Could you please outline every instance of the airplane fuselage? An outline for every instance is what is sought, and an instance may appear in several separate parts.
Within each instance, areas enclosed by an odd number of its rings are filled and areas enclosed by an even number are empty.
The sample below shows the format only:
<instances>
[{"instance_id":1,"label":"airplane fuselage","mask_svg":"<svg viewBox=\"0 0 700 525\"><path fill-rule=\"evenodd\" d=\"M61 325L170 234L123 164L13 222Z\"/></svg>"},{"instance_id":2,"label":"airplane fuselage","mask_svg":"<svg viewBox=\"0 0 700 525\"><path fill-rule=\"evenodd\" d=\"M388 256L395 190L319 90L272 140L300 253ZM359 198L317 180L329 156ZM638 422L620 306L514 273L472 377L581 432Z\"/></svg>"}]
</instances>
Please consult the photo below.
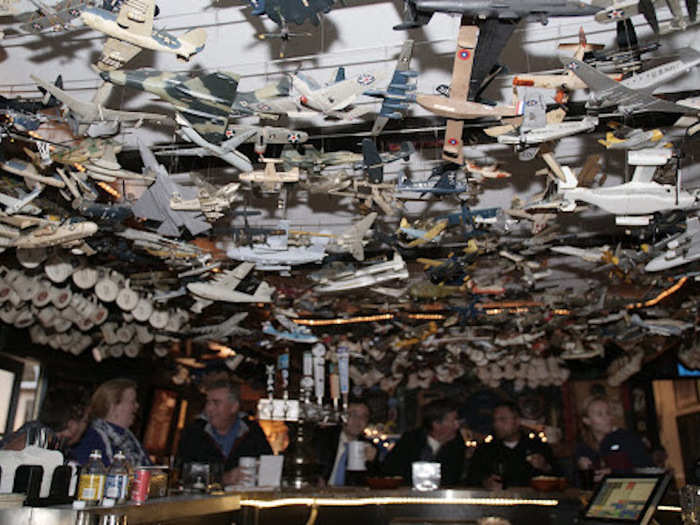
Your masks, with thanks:
<instances>
[{"instance_id":1,"label":"airplane fuselage","mask_svg":"<svg viewBox=\"0 0 700 525\"><path fill-rule=\"evenodd\" d=\"M512 106L507 106L499 105L493 106L466 100L462 100L451 98L447 98L441 95L437 95L417 94L416 101L420 106L434 114L451 119L464 120L470 119L487 118L499 119L503 117L510 117L522 114L522 108L520 105Z\"/></svg>"},{"instance_id":2,"label":"airplane fuselage","mask_svg":"<svg viewBox=\"0 0 700 525\"><path fill-rule=\"evenodd\" d=\"M689 208L695 204L697 197L684 189L677 192L675 185L661 184L653 182L630 182L624 184L608 187L603 187L591 189L579 187L564 190L560 193L564 200L569 202L580 201L592 204L610 213L617 215L646 215L664 211Z\"/></svg>"}]
</instances>

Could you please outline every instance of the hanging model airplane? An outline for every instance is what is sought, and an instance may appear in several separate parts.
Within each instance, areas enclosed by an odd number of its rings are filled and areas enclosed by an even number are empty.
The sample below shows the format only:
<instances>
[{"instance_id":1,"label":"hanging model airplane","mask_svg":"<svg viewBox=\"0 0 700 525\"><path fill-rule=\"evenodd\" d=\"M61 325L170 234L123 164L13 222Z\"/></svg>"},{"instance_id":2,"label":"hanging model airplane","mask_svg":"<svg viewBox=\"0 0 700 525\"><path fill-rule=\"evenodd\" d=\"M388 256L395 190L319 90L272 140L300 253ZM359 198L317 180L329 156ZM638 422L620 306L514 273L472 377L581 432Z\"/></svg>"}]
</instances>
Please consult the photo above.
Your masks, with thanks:
<instances>
[{"instance_id":1,"label":"hanging model airplane","mask_svg":"<svg viewBox=\"0 0 700 525\"><path fill-rule=\"evenodd\" d=\"M188 32L182 38L154 28L155 0L124 0L117 14L105 9L90 7L82 10L81 18L87 26L108 36L99 59L96 65L98 69L105 71L120 69L143 49L148 49L176 54L178 58L187 61L195 54L201 51L204 47L207 35L204 29L198 28Z\"/></svg>"},{"instance_id":2,"label":"hanging model airplane","mask_svg":"<svg viewBox=\"0 0 700 525\"><path fill-rule=\"evenodd\" d=\"M188 291L198 299L203 299L205 302L216 301L242 303L264 303L271 302L275 288L263 281L258 286L253 294L246 293L235 290L241 282L254 267L254 263L244 262L237 266L232 270L222 272L218 274L212 279L206 282L196 282L187 284Z\"/></svg>"},{"instance_id":3,"label":"hanging model airplane","mask_svg":"<svg viewBox=\"0 0 700 525\"><path fill-rule=\"evenodd\" d=\"M29 75L31 79L39 86L52 95L68 109L67 116L68 122L74 134L94 136L114 135L119 132L120 122L133 122L138 125L144 120L155 120L163 122L168 121L168 117L160 114L130 111L114 110L106 108L102 105L109 96L111 86L104 84L97 91L91 102L86 102L76 99L60 88L33 75Z\"/></svg>"}]
</instances>

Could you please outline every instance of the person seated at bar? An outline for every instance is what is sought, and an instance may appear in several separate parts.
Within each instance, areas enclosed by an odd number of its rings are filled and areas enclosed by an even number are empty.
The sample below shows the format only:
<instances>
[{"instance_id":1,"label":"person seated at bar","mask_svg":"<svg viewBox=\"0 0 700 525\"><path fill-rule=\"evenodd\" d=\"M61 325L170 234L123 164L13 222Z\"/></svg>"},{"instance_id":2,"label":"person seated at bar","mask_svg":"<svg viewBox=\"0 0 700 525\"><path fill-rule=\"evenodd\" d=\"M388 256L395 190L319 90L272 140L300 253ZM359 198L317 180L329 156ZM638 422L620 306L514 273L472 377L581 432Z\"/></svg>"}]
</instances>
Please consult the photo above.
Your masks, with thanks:
<instances>
[{"instance_id":1,"label":"person seated at bar","mask_svg":"<svg viewBox=\"0 0 700 525\"><path fill-rule=\"evenodd\" d=\"M441 466L441 486L448 486L458 484L462 477L465 460L465 444L459 432L459 423L457 415L457 405L448 400L436 400L425 405L422 410L422 426L404 433L385 459L383 465L383 470L386 475L395 475L402 476L407 484L412 484L412 463L416 461L426 461L439 462Z\"/></svg>"},{"instance_id":2,"label":"person seated at bar","mask_svg":"<svg viewBox=\"0 0 700 525\"><path fill-rule=\"evenodd\" d=\"M133 466L152 465L148 455L140 442L130 429L134 422L140 405L137 400L137 383L131 379L117 378L108 381L100 385L92 396L88 410L89 426L79 443L72 449L71 453L79 464L83 465L87 463L92 450L100 450L102 454L102 460L106 467L111 465L114 455L119 451L123 452L128 462Z\"/></svg>"},{"instance_id":3,"label":"person seated at bar","mask_svg":"<svg viewBox=\"0 0 700 525\"><path fill-rule=\"evenodd\" d=\"M583 410L581 440L577 443L574 454L576 466L579 471L578 482L583 484L582 488L590 489L590 476L589 472L593 471L593 481L597 483L607 474L612 473L618 474L631 473L637 468L653 467L652 460L641 439L636 433L620 428L614 428L612 416L608 400L604 396L595 395L586 400Z\"/></svg>"},{"instance_id":4,"label":"person seated at bar","mask_svg":"<svg viewBox=\"0 0 700 525\"><path fill-rule=\"evenodd\" d=\"M485 487L490 490L498 490L511 486L527 486L532 478L539 475L556 475L557 469L551 448L537 437L528 437L521 427L519 410L516 404L511 402L500 402L493 411L493 439L489 442L483 442L476 448L469 467L468 484Z\"/></svg>"},{"instance_id":5,"label":"person seated at bar","mask_svg":"<svg viewBox=\"0 0 700 525\"><path fill-rule=\"evenodd\" d=\"M191 462L218 464L223 465L223 474L222 481L224 485L237 485L243 481L243 475L238 465L240 457L256 457L273 453L263 431L257 422L243 413L239 413L240 404L239 389L227 377L217 377L205 382L206 402L203 417L198 418L183 430L176 460L179 465Z\"/></svg>"},{"instance_id":6,"label":"person seated at bar","mask_svg":"<svg viewBox=\"0 0 700 525\"><path fill-rule=\"evenodd\" d=\"M41 407L38 420L26 422L17 430L0 443L0 450L23 450L28 445L46 446L46 448L62 450L65 459L71 459L70 448L79 442L87 427L87 407L81 392L75 391L53 391L47 393ZM42 435L45 436L42 443Z\"/></svg>"},{"instance_id":7,"label":"person seated at bar","mask_svg":"<svg viewBox=\"0 0 700 525\"><path fill-rule=\"evenodd\" d=\"M330 486L338 486L359 484L359 481L347 475L348 445L351 441L365 441L365 463L367 475L374 475L378 470L378 449L363 433L370 420L370 411L368 405L363 401L358 399L349 401L346 418L343 425L317 431L314 436L315 446L320 467L322 482Z\"/></svg>"}]
</instances>

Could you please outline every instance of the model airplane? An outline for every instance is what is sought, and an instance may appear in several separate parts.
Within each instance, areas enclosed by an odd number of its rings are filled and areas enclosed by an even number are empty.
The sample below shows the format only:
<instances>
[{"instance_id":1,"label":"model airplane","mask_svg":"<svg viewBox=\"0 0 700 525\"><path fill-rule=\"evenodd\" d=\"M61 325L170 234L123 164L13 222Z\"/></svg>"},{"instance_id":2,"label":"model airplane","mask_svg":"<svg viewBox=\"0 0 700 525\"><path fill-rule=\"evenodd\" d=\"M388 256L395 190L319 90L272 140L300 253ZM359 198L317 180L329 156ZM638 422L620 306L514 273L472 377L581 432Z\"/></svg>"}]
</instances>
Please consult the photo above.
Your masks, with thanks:
<instances>
[{"instance_id":1,"label":"model airplane","mask_svg":"<svg viewBox=\"0 0 700 525\"><path fill-rule=\"evenodd\" d=\"M335 72L329 85L322 86L313 79L299 72L295 73L292 77L292 85L300 94L299 101L301 105L314 111L341 119L350 119L357 118L372 110L366 107L355 108L350 111L345 111L362 95L367 91L372 91L384 88L392 76L384 70L363 72L351 78L345 78L345 67L340 67Z\"/></svg>"},{"instance_id":2,"label":"model airplane","mask_svg":"<svg viewBox=\"0 0 700 525\"><path fill-rule=\"evenodd\" d=\"M188 32L179 38L165 31L153 28L155 12L155 0L124 0L117 14L105 9L93 7L82 9L81 18L87 26L108 36L100 57L96 65L100 70L107 71L121 68L138 54L143 48L176 54L178 58L186 61L203 49L206 39L206 31L200 28Z\"/></svg>"},{"instance_id":3,"label":"model airplane","mask_svg":"<svg viewBox=\"0 0 700 525\"><path fill-rule=\"evenodd\" d=\"M661 141L664 137L663 133L659 128L648 130L634 128L630 128L626 126L616 126L615 131L610 131L606 133L605 139L599 139L598 142L609 150L633 150L650 148L661 145Z\"/></svg>"},{"instance_id":4,"label":"model airplane","mask_svg":"<svg viewBox=\"0 0 700 525\"><path fill-rule=\"evenodd\" d=\"M0 161L0 168L5 171L24 178L24 179L31 188L35 183L52 186L60 189L65 187L65 182L56 176L47 176L39 174L33 164L17 159L11 159L7 161Z\"/></svg>"},{"instance_id":5,"label":"model airplane","mask_svg":"<svg viewBox=\"0 0 700 525\"><path fill-rule=\"evenodd\" d=\"M357 261L364 261L364 246L366 241L364 240L377 216L377 212L372 212L340 234L333 236L332 240L327 246L327 251L331 253L342 253L349 252Z\"/></svg>"},{"instance_id":6,"label":"model airplane","mask_svg":"<svg viewBox=\"0 0 700 525\"><path fill-rule=\"evenodd\" d=\"M32 215L38 215L42 210L38 207L32 204L32 201L38 197L42 192L45 187L41 184L37 184L35 188L30 192L26 194L22 193L19 197L13 197L4 193L0 193L0 204L5 205L4 213L8 215L14 215L18 213L26 213Z\"/></svg>"},{"instance_id":7,"label":"model airplane","mask_svg":"<svg viewBox=\"0 0 700 525\"><path fill-rule=\"evenodd\" d=\"M686 231L680 235L675 237L666 244L666 251L649 261L644 268L646 272L657 272L683 265L691 262L700 259L700 218L696 216L687 219L687 224Z\"/></svg>"},{"instance_id":8,"label":"model airplane","mask_svg":"<svg viewBox=\"0 0 700 525\"><path fill-rule=\"evenodd\" d=\"M52 95L68 108L68 121L74 134L82 136L87 135L92 136L113 135L118 133L120 122L133 122L138 124L144 120L168 121L169 119L163 115L151 113L107 109L103 105L111 90L104 85L99 88L91 102L84 102L76 99L55 85L50 84L35 76L30 74L31 79L39 86Z\"/></svg>"},{"instance_id":9,"label":"model airplane","mask_svg":"<svg viewBox=\"0 0 700 525\"><path fill-rule=\"evenodd\" d=\"M159 164L150 150L144 145L139 142L139 149L144 165L144 172L150 175L155 175L155 181L132 206L134 216L161 222L156 233L166 236L175 237L180 237L180 226L185 226L192 235L197 235L210 229L211 225L203 219L201 211L177 211L171 207L170 203L172 196L178 196L183 200L191 200L197 198L197 189L181 186L172 181L164 166Z\"/></svg>"},{"instance_id":10,"label":"model airplane","mask_svg":"<svg viewBox=\"0 0 700 525\"><path fill-rule=\"evenodd\" d=\"M654 213L665 211L687 209L696 205L700 194L700 190L690 192L680 188L680 181L676 184L660 184L652 180L657 168L665 165L672 159L673 151L666 149L649 149L628 152L628 163L636 167L631 181L620 185L592 188L580 187L576 178L566 166L561 167L566 178L566 182L559 182L559 194L562 200L559 208L563 211L574 211L577 200L592 204L615 215L617 225L647 225Z\"/></svg>"},{"instance_id":11,"label":"model airplane","mask_svg":"<svg viewBox=\"0 0 700 525\"><path fill-rule=\"evenodd\" d=\"M579 60L568 58L560 57L566 68L572 71L587 84L590 90L590 95L586 107L597 111L609 107L615 107L625 115L643 112L665 112L687 114L698 113L696 109L656 98L650 94L650 89L659 84L655 82L639 90L633 89L611 79L591 66ZM678 77L678 72L674 66L672 78Z\"/></svg>"},{"instance_id":12,"label":"model airplane","mask_svg":"<svg viewBox=\"0 0 700 525\"><path fill-rule=\"evenodd\" d=\"M241 312L233 315L221 323L214 325L198 326L189 330L190 333L196 335L193 339L194 341L211 340L223 340L233 336L244 336L252 334L252 331L239 326L242 321L248 316L248 312Z\"/></svg>"},{"instance_id":13,"label":"model airplane","mask_svg":"<svg viewBox=\"0 0 700 525\"><path fill-rule=\"evenodd\" d=\"M275 164L285 162L281 159L270 159L262 158L265 165L264 170L249 171L244 173L239 174L239 181L246 182L257 185L261 188L263 194L277 193L281 191L283 184L300 181L300 172L297 166L288 171L282 172L278 172L275 167Z\"/></svg>"},{"instance_id":14,"label":"model airplane","mask_svg":"<svg viewBox=\"0 0 700 525\"><path fill-rule=\"evenodd\" d=\"M279 235L268 235L265 243L257 243L250 246L240 246L230 245L226 251L228 258L253 263L257 270L288 272L291 266L312 263L321 263L325 256L325 249L330 240L330 236L312 236L310 246L289 246L289 221L280 221L279 228L283 232Z\"/></svg>"},{"instance_id":15,"label":"model airplane","mask_svg":"<svg viewBox=\"0 0 700 525\"><path fill-rule=\"evenodd\" d=\"M81 241L85 238L94 235L98 230L98 225L93 222L85 221L81 222L67 222L63 224L56 224L41 226L29 233L21 235L12 241L12 245L20 249L42 248L54 246L62 246L69 247L79 245L77 241Z\"/></svg>"},{"instance_id":16,"label":"model airplane","mask_svg":"<svg viewBox=\"0 0 700 525\"><path fill-rule=\"evenodd\" d=\"M390 261L371 265L357 270L349 274L339 274L327 279L324 283L314 287L314 291L321 293L338 292L370 286L383 282L398 279L407 279L409 275L407 269L406 264L398 252L394 252L394 258Z\"/></svg>"},{"instance_id":17,"label":"model airplane","mask_svg":"<svg viewBox=\"0 0 700 525\"><path fill-rule=\"evenodd\" d=\"M224 216L223 211L230 208L237 198L240 183L230 183L220 187L215 187L208 185L199 188L197 195L194 199L185 200L181 194L177 193L172 194L170 198L170 208L177 211L201 211L208 221L213 222Z\"/></svg>"},{"instance_id":18,"label":"model airplane","mask_svg":"<svg viewBox=\"0 0 700 525\"><path fill-rule=\"evenodd\" d=\"M636 14L642 14L653 31L658 34L664 34L678 30L684 30L688 25L696 20L697 14L697 0L686 0L687 18L683 13L678 0L596 0L592 3L604 8L595 15L596 22L602 23L615 22L628 19ZM658 19L655 5L667 6L671 13L672 17L670 21L660 24Z\"/></svg>"},{"instance_id":19,"label":"model airplane","mask_svg":"<svg viewBox=\"0 0 700 525\"><path fill-rule=\"evenodd\" d=\"M255 265L248 262L243 262L232 270L217 274L215 278L206 282L197 282L187 284L187 290L197 298L206 301L212 301L254 303L264 303L271 302L275 289L263 281L258 286L253 294L236 291L236 288L252 269Z\"/></svg>"},{"instance_id":20,"label":"model airplane","mask_svg":"<svg viewBox=\"0 0 700 525\"><path fill-rule=\"evenodd\" d=\"M379 114L375 120L371 133L372 137L380 134L390 119L399 120L403 118L411 103L415 101L415 95L416 85L410 81L418 75L416 71L409 69L414 45L414 40L406 40L403 45L391 80L386 90L366 90L365 95L383 98Z\"/></svg>"},{"instance_id":21,"label":"model airplane","mask_svg":"<svg viewBox=\"0 0 700 525\"><path fill-rule=\"evenodd\" d=\"M263 333L274 336L278 340L284 340L297 343L310 344L315 344L320 340L313 334L309 328L295 323L280 313L275 313L275 319L287 330L279 330L274 327L270 320L263 323L262 328Z\"/></svg>"},{"instance_id":22,"label":"model airplane","mask_svg":"<svg viewBox=\"0 0 700 525\"><path fill-rule=\"evenodd\" d=\"M516 131L508 133L498 134L497 141L502 144L513 145L519 153L520 160L532 160L538 151L541 144L581 133L593 131L598 124L598 117L586 116L582 120L568 121L562 121L566 113L562 111L560 116L562 120L558 118L550 119L541 93L536 93L532 90L528 90L525 99L523 121Z\"/></svg>"},{"instance_id":23,"label":"model airplane","mask_svg":"<svg viewBox=\"0 0 700 525\"><path fill-rule=\"evenodd\" d=\"M429 243L439 243L448 225L447 219L439 220L425 228L420 227L420 225L410 225L406 217L402 218L399 226L398 233L411 240L407 243L399 239L398 243L401 247L407 249L423 246Z\"/></svg>"},{"instance_id":24,"label":"model airplane","mask_svg":"<svg viewBox=\"0 0 700 525\"><path fill-rule=\"evenodd\" d=\"M331 195L343 197L350 197L358 203L366 211L374 210L375 206L381 210L385 215L392 216L400 212L402 208L402 204L395 196L396 185L386 183L378 184L374 184L356 179L352 179L351 185L331 190L327 193Z\"/></svg>"},{"instance_id":25,"label":"model airplane","mask_svg":"<svg viewBox=\"0 0 700 525\"><path fill-rule=\"evenodd\" d=\"M467 192L469 188L466 182L458 181L457 170L449 170L437 174L433 173L427 180L414 182L408 179L405 174L400 174L398 182L396 186L396 191L403 192L417 192L423 194L445 195L450 194L459 194ZM433 181L434 177L438 180Z\"/></svg>"},{"instance_id":26,"label":"model airplane","mask_svg":"<svg viewBox=\"0 0 700 525\"><path fill-rule=\"evenodd\" d=\"M448 99L441 95L433 95L421 94L416 95L416 101L420 106L437 115L447 118L443 151L443 159L459 164L463 163L463 147L462 136L464 120L484 118L499 119L506 117L513 117L522 114L523 106L516 101L513 106L506 106L490 105L477 102L468 99L476 48L480 32L479 27L475 25L461 25L459 32L457 46L457 51L454 56L452 78ZM407 6L411 4L412 0L407 0Z\"/></svg>"}]
</instances>

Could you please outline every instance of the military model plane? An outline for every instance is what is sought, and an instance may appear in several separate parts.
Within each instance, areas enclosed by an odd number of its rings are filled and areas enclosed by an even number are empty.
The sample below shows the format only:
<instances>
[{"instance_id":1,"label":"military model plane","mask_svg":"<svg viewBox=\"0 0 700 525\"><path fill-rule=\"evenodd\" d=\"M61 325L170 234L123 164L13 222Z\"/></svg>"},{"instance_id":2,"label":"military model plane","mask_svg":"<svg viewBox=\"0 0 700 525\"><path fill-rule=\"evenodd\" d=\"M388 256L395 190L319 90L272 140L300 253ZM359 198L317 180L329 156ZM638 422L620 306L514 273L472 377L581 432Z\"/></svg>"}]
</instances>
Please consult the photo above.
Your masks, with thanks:
<instances>
[{"instance_id":1,"label":"military model plane","mask_svg":"<svg viewBox=\"0 0 700 525\"><path fill-rule=\"evenodd\" d=\"M586 84L575 75L569 69L560 74L519 74L514 77L512 82L514 86L521 87L529 87L553 89L563 89L570 91L587 88ZM573 48L573 57L579 60L584 60L584 54L602 50L605 45L588 43L582 27L579 32L579 40L577 44L571 44L565 43L558 46L559 50L567 50ZM616 80L621 80L621 75L609 75Z\"/></svg>"},{"instance_id":2,"label":"military model plane","mask_svg":"<svg viewBox=\"0 0 700 525\"><path fill-rule=\"evenodd\" d=\"M580 187L578 181L567 166L562 167L566 180L558 182L558 192L562 200L559 209L563 211L574 211L577 201L589 203L615 215L616 225L647 225L655 212L687 209L696 205L700 196L700 189L693 192L681 189L679 180L676 184L661 184L652 180L657 168L665 165L672 159L673 153L670 149L656 149L628 151L628 163L636 168L631 181L620 185L591 188Z\"/></svg>"},{"instance_id":3,"label":"military model plane","mask_svg":"<svg viewBox=\"0 0 700 525\"><path fill-rule=\"evenodd\" d=\"M417 192L423 194L430 194L441 195L465 193L469 189L467 183L458 180L457 170L448 169L444 170L439 167L439 171L434 170L430 177L423 181L411 181L403 174L399 176L399 180L396 186L396 191L413 192Z\"/></svg>"},{"instance_id":4,"label":"military model plane","mask_svg":"<svg viewBox=\"0 0 700 525\"><path fill-rule=\"evenodd\" d=\"M591 3L602 8L595 16L595 20L600 23L619 22L638 14L642 14L653 31L658 34L665 34L673 31L684 30L688 25L696 20L697 14L697 0L686 0L687 17L683 14L679 0L595 0ZM666 6L670 10L672 17L670 21L660 24L657 16L656 5Z\"/></svg>"},{"instance_id":5,"label":"military model plane","mask_svg":"<svg viewBox=\"0 0 700 525\"><path fill-rule=\"evenodd\" d=\"M227 116L256 115L268 118L279 118L279 115L296 110L297 106L289 97L289 82L287 77L253 91L245 92L238 91L239 77L232 73L222 71L194 76L187 73L168 72L148 68L132 71L107 71L100 74L103 79L113 84L151 93L170 104L178 111L193 119L197 118L217 121ZM260 127L255 139L249 139L263 145L270 143L280 144L305 142L307 135L302 132L271 127ZM231 134L240 132L251 127L230 125L228 129Z\"/></svg>"},{"instance_id":6,"label":"military model plane","mask_svg":"<svg viewBox=\"0 0 700 525\"><path fill-rule=\"evenodd\" d=\"M230 183L220 187L215 187L209 184L205 184L199 188L196 198L185 200L181 194L177 193L172 194L170 198L170 208L177 211L201 211L208 221L213 222L219 219L224 215L223 211L231 207L238 195L238 190L241 183Z\"/></svg>"},{"instance_id":7,"label":"military model plane","mask_svg":"<svg viewBox=\"0 0 700 525\"><path fill-rule=\"evenodd\" d=\"M11 244L17 248L24 249L38 248L54 246L77 246L85 238L95 234L98 230L98 224L88 221L80 222L68 222L61 224L53 224L41 226L30 232L22 235L12 240Z\"/></svg>"},{"instance_id":8,"label":"military model plane","mask_svg":"<svg viewBox=\"0 0 700 525\"><path fill-rule=\"evenodd\" d=\"M415 71L410 69L410 61L412 56L414 44L414 40L406 40L403 45L391 80L386 90L367 90L364 94L370 96L383 98L379 114L375 120L371 133L372 137L380 134L390 119L399 120L403 118L410 104L415 101L415 95L416 85L409 81L419 74Z\"/></svg>"},{"instance_id":9,"label":"military model plane","mask_svg":"<svg viewBox=\"0 0 700 525\"><path fill-rule=\"evenodd\" d=\"M666 243L666 251L650 260L644 267L645 271L650 272L656 272L683 265L691 262L700 259L700 218L696 216L687 218L686 225L686 231Z\"/></svg>"},{"instance_id":10,"label":"military model plane","mask_svg":"<svg viewBox=\"0 0 700 525\"><path fill-rule=\"evenodd\" d=\"M319 285L314 286L314 290L318 293L324 293L337 292L366 287L392 280L399 279L408 279L408 273L406 263L398 252L394 252L393 259L389 261L370 265L346 274L340 273L328 278Z\"/></svg>"},{"instance_id":11,"label":"military model plane","mask_svg":"<svg viewBox=\"0 0 700 525\"><path fill-rule=\"evenodd\" d=\"M664 136L663 132L659 128L648 130L637 128L631 128L627 126L616 126L615 130L606 132L605 139L599 139L598 142L610 150L629 150L650 148L659 145Z\"/></svg>"},{"instance_id":12,"label":"military model plane","mask_svg":"<svg viewBox=\"0 0 700 525\"><path fill-rule=\"evenodd\" d=\"M31 215L38 215L42 210L38 207L32 204L32 201L36 199L42 192L45 187L41 184L37 184L35 188L30 192L26 194L23 191L19 197L13 197L4 193L0 193L0 204L5 205L4 213L8 215L14 215L18 213L27 213Z\"/></svg>"},{"instance_id":13,"label":"military model plane","mask_svg":"<svg viewBox=\"0 0 700 525\"><path fill-rule=\"evenodd\" d=\"M49 5L39 0L29 0L36 7L35 11L17 14L16 18L21 22L20 29L29 33L40 33L48 29L54 32L69 31L76 28L72 24L73 20L79 17L82 9L89 6L93 3L91 0L64 0L54 5Z\"/></svg>"},{"instance_id":14,"label":"military model plane","mask_svg":"<svg viewBox=\"0 0 700 525\"><path fill-rule=\"evenodd\" d=\"M312 236L310 246L289 246L289 221L280 221L279 228L283 232L278 235L268 235L265 243L256 243L251 246L240 246L232 245L227 248L226 253L229 258L254 263L257 270L289 272L292 265L297 265L311 263L320 263L325 256L325 249L330 240L330 236Z\"/></svg>"},{"instance_id":15,"label":"military model plane","mask_svg":"<svg viewBox=\"0 0 700 525\"><path fill-rule=\"evenodd\" d=\"M207 302L212 301L254 303L264 303L271 302L275 289L264 281L260 283L253 294L246 293L235 290L255 265L249 262L243 262L231 270L219 273L211 281L188 283L187 286L188 291L198 299Z\"/></svg>"},{"instance_id":16,"label":"military model plane","mask_svg":"<svg viewBox=\"0 0 700 525\"><path fill-rule=\"evenodd\" d=\"M458 48L454 58L449 98L439 95L416 94L416 101L420 106L437 115L447 117L447 121L443 149L443 159L459 164L463 164L463 150L462 133L465 119L514 117L522 114L523 106L517 102L512 106L494 106L468 100L475 54L480 33L479 27L475 25L461 25L459 32L457 44ZM412 0L408 0L406 5L410 5Z\"/></svg>"},{"instance_id":17,"label":"military model plane","mask_svg":"<svg viewBox=\"0 0 700 525\"><path fill-rule=\"evenodd\" d=\"M357 179L353 179L350 185L343 185L329 190L327 194L343 197L350 197L366 211L371 210L377 207L386 215L391 216L396 215L402 208L402 203L396 198L395 193L396 186L392 183L385 183L375 184Z\"/></svg>"},{"instance_id":18,"label":"military model plane","mask_svg":"<svg viewBox=\"0 0 700 525\"><path fill-rule=\"evenodd\" d=\"M362 162L362 154L342 150L330 152L323 152L316 149L316 147L310 144L306 144L301 148L301 152L296 148L289 146L284 147L280 155L285 170L289 170L295 167L308 172L319 173L328 167L347 165L355 165Z\"/></svg>"},{"instance_id":19,"label":"military model plane","mask_svg":"<svg viewBox=\"0 0 700 525\"><path fill-rule=\"evenodd\" d=\"M265 165L264 170L249 171L238 175L240 181L258 185L264 194L277 193L282 189L284 183L297 182L300 178L300 172L298 167L292 167L289 171L279 172L275 169L275 164L285 162L281 159L270 159L262 158Z\"/></svg>"},{"instance_id":20,"label":"military model plane","mask_svg":"<svg viewBox=\"0 0 700 525\"><path fill-rule=\"evenodd\" d=\"M340 234L333 236L332 240L327 246L327 251L331 253L342 253L349 252L357 261L364 261L364 251L365 237L370 230L377 216L377 212L372 212Z\"/></svg>"},{"instance_id":21,"label":"military model plane","mask_svg":"<svg viewBox=\"0 0 700 525\"><path fill-rule=\"evenodd\" d=\"M697 113L697 109L667 101L652 96L651 91L658 82L641 89L634 89L616 82L586 63L576 59L561 57L562 63L588 85L591 93L585 107L598 111L604 108L616 106L619 111L626 115L643 112L665 112L687 114ZM677 66L673 66L673 78L678 76Z\"/></svg>"},{"instance_id":22,"label":"military model plane","mask_svg":"<svg viewBox=\"0 0 700 525\"><path fill-rule=\"evenodd\" d=\"M399 237L398 244L403 248L411 248L423 246L429 243L439 243L448 225L447 219L443 219L435 221L431 221L424 227L420 223L411 225L404 216L401 220L398 231ZM406 242L401 239L401 236L410 240Z\"/></svg>"},{"instance_id":23,"label":"military model plane","mask_svg":"<svg viewBox=\"0 0 700 525\"><path fill-rule=\"evenodd\" d=\"M178 58L186 61L204 48L206 37L206 30L199 28L188 32L180 38L167 32L154 28L155 0L124 0L117 14L101 8L91 7L82 10L81 19L87 26L108 36L96 66L99 70L107 71L121 68L138 54L143 48L176 54Z\"/></svg>"},{"instance_id":24,"label":"military model plane","mask_svg":"<svg viewBox=\"0 0 700 525\"><path fill-rule=\"evenodd\" d=\"M58 87L48 83L34 75L30 75L31 79L39 86L52 95L69 109L67 119L74 134L79 135L100 136L117 134L121 122L134 122L138 124L144 120L155 120L163 122L169 119L163 115L152 113L115 110L102 107L110 92L102 86L96 93L91 102L84 102L76 99Z\"/></svg>"},{"instance_id":25,"label":"military model plane","mask_svg":"<svg viewBox=\"0 0 700 525\"><path fill-rule=\"evenodd\" d=\"M16 10L15 5L19 0L0 0L0 16L10 16L16 14Z\"/></svg>"},{"instance_id":26,"label":"military model plane","mask_svg":"<svg viewBox=\"0 0 700 525\"><path fill-rule=\"evenodd\" d=\"M362 72L351 78L345 78L345 67L340 67L335 72L329 85L322 86L313 79L304 74L297 72L292 77L292 85L300 94L299 101L301 105L314 111L340 119L350 119L357 118L370 111L370 107L360 107L345 111L362 95L367 91L372 91L383 88L391 78L391 74L384 70Z\"/></svg>"},{"instance_id":27,"label":"military model plane","mask_svg":"<svg viewBox=\"0 0 700 525\"><path fill-rule=\"evenodd\" d=\"M274 327L270 320L263 323L262 328L263 333L274 336L277 340L285 340L297 343L314 344L320 340L311 331L308 327L296 324L281 313L275 313L275 319L287 330L280 330Z\"/></svg>"},{"instance_id":28,"label":"military model plane","mask_svg":"<svg viewBox=\"0 0 700 525\"><path fill-rule=\"evenodd\" d=\"M549 17L568 16L588 16L600 11L599 7L591 6L582 2L563 0L476 0L405 0L404 8L404 22L393 28L398 30L415 28L427 24L435 12L441 12L463 15L463 26L470 23L478 26L479 37L479 46L475 36L467 40L460 38L464 43L473 42L474 47L467 48L458 42L457 56L461 56L463 60L473 62L470 78L467 79L467 88L464 98L471 101L477 100L480 92L492 78L491 74L502 50L518 24L524 18L533 17L545 23Z\"/></svg>"},{"instance_id":29,"label":"military model plane","mask_svg":"<svg viewBox=\"0 0 700 525\"><path fill-rule=\"evenodd\" d=\"M233 315L221 323L213 325L200 326L190 329L188 333L195 334L194 341L211 340L223 340L229 337L236 336L243 336L251 334L253 332L238 325L248 316L248 312L240 312Z\"/></svg>"},{"instance_id":30,"label":"military model plane","mask_svg":"<svg viewBox=\"0 0 700 525\"><path fill-rule=\"evenodd\" d=\"M171 206L171 200L172 196L178 196L184 200L189 200L197 198L197 191L193 188L180 186L171 179L164 166L158 163L150 150L144 145L139 142L139 149L144 165L144 171L148 174L155 175L155 181L132 206L132 210L135 216L161 222L156 233L171 237L180 237L179 227L184 225L193 236L210 229L211 225L207 221L203 220L201 210L187 211L174 210Z\"/></svg>"},{"instance_id":31,"label":"military model plane","mask_svg":"<svg viewBox=\"0 0 700 525\"><path fill-rule=\"evenodd\" d=\"M598 124L598 117L586 116L582 120L562 121L566 113L562 111L558 119L549 119L542 94L529 89L525 97L523 121L517 130L509 133L505 133L497 135L497 141L502 144L514 145L519 154L520 160L533 160L541 144L577 134L594 130Z\"/></svg>"}]
</instances>

